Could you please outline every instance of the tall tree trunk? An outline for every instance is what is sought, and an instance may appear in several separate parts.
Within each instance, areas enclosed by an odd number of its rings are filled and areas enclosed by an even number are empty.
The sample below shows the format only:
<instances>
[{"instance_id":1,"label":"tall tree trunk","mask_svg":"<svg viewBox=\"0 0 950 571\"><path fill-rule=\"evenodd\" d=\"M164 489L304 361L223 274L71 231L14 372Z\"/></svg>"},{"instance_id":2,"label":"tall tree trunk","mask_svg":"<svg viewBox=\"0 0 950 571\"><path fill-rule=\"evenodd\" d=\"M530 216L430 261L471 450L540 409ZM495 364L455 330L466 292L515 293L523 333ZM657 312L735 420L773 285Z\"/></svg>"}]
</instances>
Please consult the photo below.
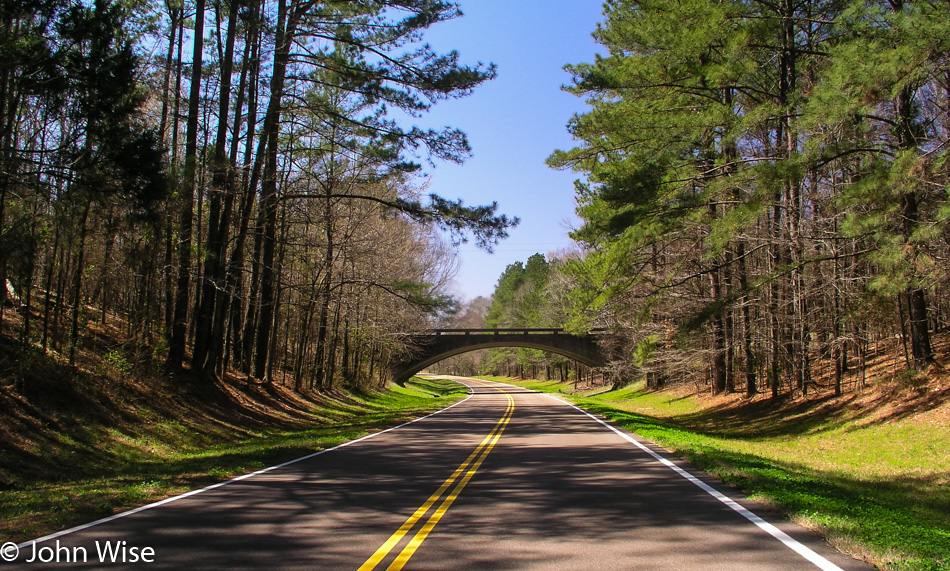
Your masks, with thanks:
<instances>
[{"instance_id":1,"label":"tall tree trunk","mask_svg":"<svg viewBox=\"0 0 950 571\"><path fill-rule=\"evenodd\" d=\"M328 358L327 354L329 318L331 303L331 285L333 248L332 236L328 236L328 241L325 254L324 273L320 295L321 302L317 328L316 349L317 357L315 375L321 389L327 389L326 366ZM328 235L333 232L328 229Z\"/></svg>"},{"instance_id":2,"label":"tall tree trunk","mask_svg":"<svg viewBox=\"0 0 950 571\"><path fill-rule=\"evenodd\" d=\"M25 344L31 344L31 340L32 300L32 296L34 277L36 270L37 255L29 257L27 262L26 281L21 288L22 318L22 325L21 342ZM30 239L31 243L36 243L37 215L35 211L31 217L30 230ZM2 326L2 320L0 320L0 326ZM3 284L5 290L5 280Z\"/></svg>"},{"instance_id":3,"label":"tall tree trunk","mask_svg":"<svg viewBox=\"0 0 950 571\"><path fill-rule=\"evenodd\" d=\"M723 310L719 308L712 317L712 375L711 390L713 394L719 394L725 392L727 385L727 362L726 355L727 347L726 330L723 315ZM711 302L714 306L718 306L723 300L723 294L721 284L721 255L717 255L712 261L713 267L709 273ZM710 220L710 224L714 224L718 217L718 208L714 199L710 197L707 209ZM707 179L712 176L714 162L711 158L704 162L702 167L704 171L703 176Z\"/></svg>"},{"instance_id":4,"label":"tall tree trunk","mask_svg":"<svg viewBox=\"0 0 950 571\"><path fill-rule=\"evenodd\" d=\"M919 371L924 369L934 361L928 323L926 298L923 290L919 288L910 288L906 293L908 309L909 325L911 344L911 351L913 358L914 368Z\"/></svg>"},{"instance_id":5,"label":"tall tree trunk","mask_svg":"<svg viewBox=\"0 0 950 571\"><path fill-rule=\"evenodd\" d=\"M330 343L328 349L327 378L330 391L335 388L336 378L337 353L340 336L339 328L341 319L342 310L338 307L334 318L333 329Z\"/></svg>"},{"instance_id":6,"label":"tall tree trunk","mask_svg":"<svg viewBox=\"0 0 950 571\"><path fill-rule=\"evenodd\" d=\"M190 281L192 237L196 178L198 126L203 59L204 20L205 0L196 0L196 6L194 44L189 102L189 112L186 128L186 143L184 161L184 175L181 187L181 210L179 218L179 263L172 332L169 342L168 367L174 371L180 371L185 355L188 310L191 285Z\"/></svg>"},{"instance_id":7,"label":"tall tree trunk","mask_svg":"<svg viewBox=\"0 0 950 571\"><path fill-rule=\"evenodd\" d=\"M772 216L769 222L770 229L769 256L769 274L773 276L770 280L768 288L769 350L768 376L771 395L771 399L777 399L779 395L781 364L782 323L780 316L781 300L781 292L776 275L781 261L781 255L779 222L781 218L781 209L777 196L772 209Z\"/></svg>"},{"instance_id":8,"label":"tall tree trunk","mask_svg":"<svg viewBox=\"0 0 950 571\"><path fill-rule=\"evenodd\" d=\"M8 193L14 181L13 173L17 171L16 162L15 136L18 111L20 107L20 95L15 76L10 65L0 65L0 328L2 328L7 292L6 284L7 278L7 249L4 244L6 207ZM4 45L11 45L20 38L14 37L14 23L8 18L1 23L2 39Z\"/></svg>"},{"instance_id":9,"label":"tall tree trunk","mask_svg":"<svg viewBox=\"0 0 950 571\"><path fill-rule=\"evenodd\" d=\"M928 314L925 292L917 285L910 283L904 293L908 306L910 336L914 367L917 370L923 370L934 361L929 331ZM912 149L917 146L912 125L914 120L913 93L910 87L905 87L898 95L895 106L898 119L897 131L898 143L902 149ZM901 230L904 241L911 249L911 267L916 267L917 263L918 248L913 237L919 225L919 216L917 195L913 189L903 193L901 197Z\"/></svg>"},{"instance_id":10,"label":"tall tree trunk","mask_svg":"<svg viewBox=\"0 0 950 571\"><path fill-rule=\"evenodd\" d=\"M726 355L726 334L721 313L712 317L712 390L713 394L719 394L724 392L727 386ZM710 274L711 295L715 303L719 301L722 295L719 274L718 270L713 270Z\"/></svg>"},{"instance_id":11,"label":"tall tree trunk","mask_svg":"<svg viewBox=\"0 0 950 571\"><path fill-rule=\"evenodd\" d=\"M58 351L62 352L63 332L63 316L67 303L66 299L68 295L67 289L68 285L68 273L72 265L72 255L75 244L74 239L75 237L73 232L67 232L67 242L66 247L62 249L60 257L59 268L56 287L57 297L53 321L55 334L54 341L54 348ZM60 223L65 223L63 219Z\"/></svg>"},{"instance_id":12,"label":"tall tree trunk","mask_svg":"<svg viewBox=\"0 0 950 571\"><path fill-rule=\"evenodd\" d=\"M730 393L735 392L734 351L734 311L732 307L724 307L722 320L725 338L725 342L724 346L726 378L725 379L725 392ZM732 300L735 288L732 271L733 256L732 252L727 250L724 255L723 274L723 281L726 294Z\"/></svg>"},{"instance_id":13,"label":"tall tree trunk","mask_svg":"<svg viewBox=\"0 0 950 571\"><path fill-rule=\"evenodd\" d=\"M258 24L260 11L260 1L253 5L254 12L251 18L252 25L248 33L248 40L251 50L249 56L245 58L249 77L246 90L248 94L246 139L244 153L245 166L242 170L240 189L244 194L239 208L240 218L237 235L228 260L227 281L227 290L231 293L230 308L232 364L245 373L250 370L249 353L245 348L245 337L250 337L247 333L251 330L250 323L245 321L245 311L249 308L253 296L249 296L248 308L244 304L243 291L244 277L245 249L260 172L261 159L251 160L257 123L257 93L259 81L259 56L261 44L261 30Z\"/></svg>"},{"instance_id":14,"label":"tall tree trunk","mask_svg":"<svg viewBox=\"0 0 950 571\"><path fill-rule=\"evenodd\" d=\"M244 189L243 185L239 186L237 178L237 159L240 146L239 135L242 128L242 114L249 85L257 85L254 77L249 77L252 73L251 55L253 44L256 48L256 27L257 13L252 13L251 24L247 30L240 77L235 108L235 122L228 162L230 167L227 173L224 212L228 214L228 218L222 221L221 235L226 238L230 233L229 228L235 201L240 190ZM230 256L227 264L221 267L224 290L218 293L215 310L212 338L217 345L211 345L218 355L218 366L222 374L227 365L229 347L228 324L236 313L230 311L235 298L239 297L240 272L232 272ZM256 101L252 92L248 109L248 125L245 157L250 158L253 147L253 128L256 111L252 108ZM220 254L222 261L227 253L227 239L221 243ZM243 249L244 237L239 236L236 243ZM247 228L245 224L238 232L246 236Z\"/></svg>"},{"instance_id":15,"label":"tall tree trunk","mask_svg":"<svg viewBox=\"0 0 950 571\"><path fill-rule=\"evenodd\" d=\"M231 95L231 78L233 67L236 23L238 16L238 2L231 1L228 16L226 46L221 68L219 92L218 123L214 152L207 244L205 254L201 301L196 313L196 337L193 362L196 369L206 376L214 373L220 356L221 340L212 334L217 329L221 330L221 324L214 321L223 319L223 314L219 317L216 309L225 291L225 267L223 262L230 225L231 206L233 202L233 189L228 183L233 180L233 165L227 158L227 138L229 123ZM241 113L239 108L235 114Z\"/></svg>"},{"instance_id":16,"label":"tall tree trunk","mask_svg":"<svg viewBox=\"0 0 950 571\"><path fill-rule=\"evenodd\" d=\"M2 327L4 310L7 294L7 249L3 244L5 213L8 191L14 180L12 174L16 169L15 160L14 137L16 112L19 107L19 95L8 93L14 89L7 84L13 82L12 78L3 78L8 80L0 83L0 87L7 91L0 98L0 116L3 120L0 142L3 146L0 150L0 327ZM3 108L5 104L9 104L9 108Z\"/></svg>"},{"instance_id":17,"label":"tall tree trunk","mask_svg":"<svg viewBox=\"0 0 950 571\"><path fill-rule=\"evenodd\" d=\"M757 367L752 338L752 327L750 311L751 298L748 294L749 290L745 240L741 237L736 243L736 277L740 294L739 303L740 320L742 325L742 348L744 355L744 364L746 387L746 396L750 398L757 393L756 367Z\"/></svg>"},{"instance_id":18,"label":"tall tree trunk","mask_svg":"<svg viewBox=\"0 0 950 571\"><path fill-rule=\"evenodd\" d=\"M53 278L56 266L56 260L58 253L61 236L60 226L54 218L53 222L54 228L54 237L52 251L49 255L47 262L47 273L45 283L45 293L44 308L43 327L41 341L42 348L44 353L48 351L49 330L52 302Z\"/></svg>"},{"instance_id":19,"label":"tall tree trunk","mask_svg":"<svg viewBox=\"0 0 950 571\"><path fill-rule=\"evenodd\" d=\"M278 322L280 317L281 303L281 297L284 290L282 269L286 252L287 240L286 234L287 230L287 212L285 208L281 213L280 228L280 234L277 241L278 247L277 259L275 264L274 275L276 276L273 306L273 321L268 352L272 355L267 364L266 378L273 380L273 371L276 365L277 360L275 351L278 349L278 335L279 331ZM286 379L286 373L282 376Z\"/></svg>"},{"instance_id":20,"label":"tall tree trunk","mask_svg":"<svg viewBox=\"0 0 950 571\"><path fill-rule=\"evenodd\" d=\"M175 39L178 32L181 9L176 6L166 4L170 20L169 29L168 45L165 62L165 71L163 77L162 104L159 128L160 140L164 143L168 140L168 121L169 109L171 106L170 98L172 67L174 58L176 43ZM176 68L176 81L177 83L179 75Z\"/></svg>"},{"instance_id":21,"label":"tall tree trunk","mask_svg":"<svg viewBox=\"0 0 950 571\"><path fill-rule=\"evenodd\" d=\"M808 343L809 337L807 295L803 274L804 248L800 231L801 225L802 200L801 181L797 175L789 174L782 184L785 213L788 257L792 265L788 284L792 302L790 319L795 320L788 324L790 335L786 341L788 356L796 386L803 393L807 392L808 376ZM793 121L798 111L794 108L793 97L797 90L798 78L797 62L798 50L796 28L796 4L791 0L782 0L780 8L782 35L779 62L779 90L777 100L781 112L778 135L782 160L791 161L798 155L798 131Z\"/></svg>"},{"instance_id":22,"label":"tall tree trunk","mask_svg":"<svg viewBox=\"0 0 950 571\"><path fill-rule=\"evenodd\" d=\"M76 353L79 342L79 317L82 305L81 291L84 268L85 243L87 232L87 224L88 216L91 206L91 199L86 199L80 220L78 253L73 285L72 310L72 320L69 340L68 361L71 366L75 364Z\"/></svg>"},{"instance_id":23,"label":"tall tree trunk","mask_svg":"<svg viewBox=\"0 0 950 571\"><path fill-rule=\"evenodd\" d=\"M110 302L113 295L111 281L111 260L115 242L116 230L116 224L114 212L114 206L110 205L106 218L104 237L103 256L103 263L100 280L98 300L101 305L101 324L106 324L108 311L110 307Z\"/></svg>"},{"instance_id":24,"label":"tall tree trunk","mask_svg":"<svg viewBox=\"0 0 950 571\"><path fill-rule=\"evenodd\" d=\"M743 353L746 393L749 399L757 393L756 362L753 346L753 329L750 313L751 300L749 294L746 244L744 236L739 235L735 240L735 284L730 284L730 289L735 285L738 289L738 308L741 325L741 344ZM724 137L722 153L725 164L724 171L730 177L738 173L739 150L737 144L729 138ZM723 104L730 109L734 109L734 88L728 87L723 90ZM732 198L737 205L744 202L740 185L733 185Z\"/></svg>"},{"instance_id":25,"label":"tall tree trunk","mask_svg":"<svg viewBox=\"0 0 950 571\"><path fill-rule=\"evenodd\" d=\"M164 288L165 297L163 330L166 340L170 340L174 326L174 233L172 218L169 205L165 205L170 212L164 227L165 245L165 252L163 264ZM181 87L183 51L183 17L179 9L177 23L177 42L173 41L176 30L174 26L169 41L176 45L175 70L175 91L171 125L170 156L169 162L171 172L176 172L178 161L178 145L181 99ZM169 136L166 128L162 133L162 141L169 141ZM171 177L172 184L177 187L177 177Z\"/></svg>"},{"instance_id":26,"label":"tall tree trunk","mask_svg":"<svg viewBox=\"0 0 950 571\"><path fill-rule=\"evenodd\" d=\"M274 317L275 267L278 198L277 194L279 130L281 114L281 106L287 66L296 29L296 18L288 14L287 0L279 0L274 62L270 88L270 100L264 122L262 137L266 142L266 150L261 188L260 205L263 223L260 269L260 298L257 326L253 376L259 379L265 379Z\"/></svg>"}]
</instances>

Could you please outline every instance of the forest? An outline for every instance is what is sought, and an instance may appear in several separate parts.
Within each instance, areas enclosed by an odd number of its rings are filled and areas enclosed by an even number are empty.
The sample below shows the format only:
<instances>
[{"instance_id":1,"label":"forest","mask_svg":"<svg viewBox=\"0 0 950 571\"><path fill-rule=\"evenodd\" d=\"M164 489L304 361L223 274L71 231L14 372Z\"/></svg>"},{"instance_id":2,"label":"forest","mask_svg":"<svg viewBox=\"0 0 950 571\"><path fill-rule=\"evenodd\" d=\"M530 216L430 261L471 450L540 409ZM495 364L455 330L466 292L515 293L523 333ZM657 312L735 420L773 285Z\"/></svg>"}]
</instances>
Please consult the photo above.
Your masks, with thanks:
<instances>
[{"instance_id":1,"label":"forest","mask_svg":"<svg viewBox=\"0 0 950 571\"><path fill-rule=\"evenodd\" d=\"M323 1L13 0L0 6L0 279L0 325L5 334L71 364L102 327L117 327L141 357L210 380L232 372L256 384L283 383L298 391L385 384L389 359L411 350L410 333L437 326L564 327L573 332L609 330L613 361L602 377L616 384L644 378L651 387L691 381L712 391L780 395L825 390L839 394L865 385L869 359L884 347L902 354L901 377L923 383L936 358L932 337L948 325L950 65L950 4L936 1L902 0L608 0L594 37L602 48L594 62L568 64L569 90L588 104L567 126L577 146L551 152L549 166L578 172L576 248L509 265L491 299L478 298L463 307L445 292L456 262L453 245L469 239L490 251L518 222L493 204L477 206L427 193L423 167L438 161L462 162L471 151L464 133L452 127L432 131L411 124L439 101L466 96L497 73L493 64L465 64L457 52L437 53L424 40L426 28L462 15L456 3L428 0ZM514 349L458 358L446 365L476 372L575 377L589 372L554 355Z\"/></svg>"},{"instance_id":2,"label":"forest","mask_svg":"<svg viewBox=\"0 0 950 571\"><path fill-rule=\"evenodd\" d=\"M948 326L948 292L950 76L950 5L944 1L806 1L610 0L595 37L603 49L596 61L567 66L574 80L565 89L585 99L589 110L574 117L568 126L578 146L551 154L549 165L581 173L575 188L581 225L572 234L578 250L538 256L510 265L498 282L493 299L462 314L463 319L483 318L489 326L565 326L576 333L604 327L615 333L614 361L606 378L616 383L644 378L650 387L689 382L712 391L778 396L819 391L837 394L866 386L869 357L885 350L901 356L899 381L924 384L936 358L932 336ZM455 365L504 375L510 364L558 373L560 358L529 350L499 351Z\"/></svg>"},{"instance_id":3,"label":"forest","mask_svg":"<svg viewBox=\"0 0 950 571\"><path fill-rule=\"evenodd\" d=\"M265 1L13 0L0 3L0 285L0 324L4 333L73 365L79 348L91 346L102 327L118 328L134 358L161 363L165 369L215 380L231 370L249 382L267 385L277 379L297 390L330 390L341 382L363 387L387 382L387 359L407 350L406 333L424 328L455 304L443 291L456 263L452 244L470 240L489 250L518 220L498 213L496 204L473 206L426 192L422 168L437 161L462 162L470 151L465 134L451 126L436 131L411 125L440 100L462 97L496 74L493 64L464 64L457 52L437 53L423 40L426 28L461 15L455 3L425 0L376 0L369 2L298 0Z\"/></svg>"},{"instance_id":4,"label":"forest","mask_svg":"<svg viewBox=\"0 0 950 571\"><path fill-rule=\"evenodd\" d=\"M453 356L429 371L486 377L557 395L674 453L776 518L784 513L848 554L887 569L946 569L950 560L947 410L950 397L950 0L605 0L602 22L592 32L600 53L587 62L565 62L564 88L586 106L565 125L574 142L549 152L548 166L576 174L573 246L508 264L490 297L459 301L449 293L463 241L491 251L519 224L517 214L429 192L426 171L470 157L469 139L457 127L422 127L432 106L473 93L499 74L475 54L437 51L425 41L428 29L463 15L453 0L0 0L0 533L8 546L196 490L323 452L450 407L472 394L450 378L425 377L396 385L389 366L413 351L415 334L436 328L554 328L602 337L609 365L596 370L535 349L490 349ZM557 485L556 503L611 491L597 484L602 466L580 453L588 488ZM481 465L515 411L509 395L508 410L465 464ZM560 435L575 427L544 421L528 430L531 411L518 419L525 431ZM589 517L601 529L627 508L620 501ZM359 486L392 497L385 477ZM527 441L517 435L498 446L516 452ZM545 452L560 462L564 446Z\"/></svg>"}]
</instances>

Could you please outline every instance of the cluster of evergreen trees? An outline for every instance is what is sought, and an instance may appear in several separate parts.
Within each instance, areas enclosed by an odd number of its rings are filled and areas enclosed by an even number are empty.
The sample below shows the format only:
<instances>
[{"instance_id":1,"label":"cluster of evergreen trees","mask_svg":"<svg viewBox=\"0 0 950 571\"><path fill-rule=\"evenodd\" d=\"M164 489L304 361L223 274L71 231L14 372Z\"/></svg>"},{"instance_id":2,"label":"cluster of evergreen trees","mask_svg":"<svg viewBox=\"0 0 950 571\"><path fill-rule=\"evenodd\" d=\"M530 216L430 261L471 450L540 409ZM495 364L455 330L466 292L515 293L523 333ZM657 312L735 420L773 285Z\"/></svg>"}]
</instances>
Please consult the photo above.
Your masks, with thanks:
<instances>
[{"instance_id":1,"label":"cluster of evergreen trees","mask_svg":"<svg viewBox=\"0 0 950 571\"><path fill-rule=\"evenodd\" d=\"M553 269L542 254L534 254L524 263L518 262L508 265L499 278L485 317L485 326L489 328L502 328L523 327L532 328L549 327L558 319L549 313L552 307L546 303L546 292ZM489 352L490 357L481 367L491 373L509 376L529 376L537 378L539 365L550 366L554 360L559 367L564 361L535 349L519 348L515 349L496 349Z\"/></svg>"},{"instance_id":2,"label":"cluster of evergreen trees","mask_svg":"<svg viewBox=\"0 0 950 571\"><path fill-rule=\"evenodd\" d=\"M486 328L541 329L562 328L569 318L572 310L569 295L577 281L564 272L564 258L575 257L576 253L563 252L552 255L550 261L540 252L531 256L525 261L509 264L499 278L491 299L480 297L470 302L448 322L449 327L475 329ZM474 351L449 358L436 366L435 370L442 373L469 376L479 374L566 380L594 374L589 368L558 354L531 348L500 348Z\"/></svg>"},{"instance_id":3,"label":"cluster of evergreen trees","mask_svg":"<svg viewBox=\"0 0 950 571\"><path fill-rule=\"evenodd\" d=\"M577 184L578 212L584 224L572 234L584 253L547 261L540 255L509 267L500 278L485 323L489 326L565 326L580 333L601 326L613 331L615 363L607 378L626 380L645 377L651 385L685 381L722 391L805 393L818 381L837 393L864 382L869 363L881 349L901 352L908 379L934 362L931 333L946 328L950 306L950 163L950 3L920 0L608 0L604 21L594 35L606 52L591 63L567 66L575 80L568 90L585 98L591 110L574 118L568 127L579 143L575 149L554 152L548 163L585 174ZM523 350L499 351L475 364L484 372L499 372L508 361L536 370L558 364L556 356Z\"/></svg>"},{"instance_id":4,"label":"cluster of evergreen trees","mask_svg":"<svg viewBox=\"0 0 950 571\"><path fill-rule=\"evenodd\" d=\"M592 63L570 66L573 93L586 97L591 110L574 118L569 127L580 145L551 155L551 165L585 173L588 183L578 183L577 194L583 225L573 236L590 249L585 259L568 263L563 270L575 280L573 320L577 328L597 324L623 329L629 336L625 360L645 368L655 382L706 376L714 391L807 391L820 362L838 393L848 379L858 379L876 342L897 336L903 341L908 369L923 370L934 360L930 333L947 325L950 144L950 3L921 0L610 0L595 36L607 53Z\"/></svg>"},{"instance_id":5,"label":"cluster of evergreen trees","mask_svg":"<svg viewBox=\"0 0 950 571\"><path fill-rule=\"evenodd\" d=\"M74 360L92 321L119 315L138 344L159 350L171 371L187 365L209 379L231 368L267 383L279 372L298 388L330 388L342 378L359 383L382 378L385 356L404 349L398 332L417 327L449 302L442 289L452 272L453 256L438 230L489 248L517 221L496 213L495 205L472 207L423 192L416 177L422 160L460 161L470 152L464 134L455 129L426 130L393 118L419 116L440 100L463 96L495 74L493 65L464 66L456 52L438 53L421 41L427 27L461 15L455 3L427 0L320 1L316 0L167 0L163 3L127 0L10 0L0 3L0 285L0 325L21 339Z\"/></svg>"}]
</instances>

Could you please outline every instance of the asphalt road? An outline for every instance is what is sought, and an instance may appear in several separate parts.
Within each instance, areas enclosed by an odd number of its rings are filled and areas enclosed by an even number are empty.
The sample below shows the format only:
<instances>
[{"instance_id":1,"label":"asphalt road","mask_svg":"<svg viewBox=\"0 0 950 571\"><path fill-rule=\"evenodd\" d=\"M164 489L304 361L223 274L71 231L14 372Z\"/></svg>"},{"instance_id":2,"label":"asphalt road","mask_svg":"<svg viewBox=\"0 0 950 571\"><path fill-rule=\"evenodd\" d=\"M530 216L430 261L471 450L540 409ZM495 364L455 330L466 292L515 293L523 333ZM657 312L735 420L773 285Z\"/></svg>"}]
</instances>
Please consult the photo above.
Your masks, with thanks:
<instances>
[{"instance_id":1,"label":"asphalt road","mask_svg":"<svg viewBox=\"0 0 950 571\"><path fill-rule=\"evenodd\" d=\"M15 567L26 569L107 568L232 569L461 569L484 570L509 569L703 569L868 569L872 568L834 551L809 531L762 513L757 505L730 500L715 490L721 486L627 432L615 429L555 398L508 386L464 379L473 394L462 403L419 421L272 469L59 535L20 544ZM6 544L0 554L9 559L16 549Z\"/></svg>"}]
</instances>

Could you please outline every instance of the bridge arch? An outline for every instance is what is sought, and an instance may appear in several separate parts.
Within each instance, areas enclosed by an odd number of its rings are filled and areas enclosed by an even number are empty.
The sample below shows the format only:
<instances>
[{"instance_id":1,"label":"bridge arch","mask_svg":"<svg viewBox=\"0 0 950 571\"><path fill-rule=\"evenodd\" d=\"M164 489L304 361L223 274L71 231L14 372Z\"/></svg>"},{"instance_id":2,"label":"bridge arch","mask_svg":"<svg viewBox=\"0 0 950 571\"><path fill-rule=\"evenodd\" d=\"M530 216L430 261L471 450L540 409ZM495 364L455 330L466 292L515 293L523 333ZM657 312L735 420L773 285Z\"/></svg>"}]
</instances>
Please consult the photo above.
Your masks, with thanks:
<instances>
[{"instance_id":1,"label":"bridge arch","mask_svg":"<svg viewBox=\"0 0 950 571\"><path fill-rule=\"evenodd\" d=\"M403 384L415 374L429 366L448 357L480 349L503 347L523 347L543 350L559 354L575 360L588 366L597 367L607 365L607 360L596 340L597 332L585 335L576 335L565 333L563 329L551 329L523 328L521 329L439 329L426 334L413 336L412 342L418 349L403 360L393 364L393 373L397 384Z\"/></svg>"}]
</instances>

